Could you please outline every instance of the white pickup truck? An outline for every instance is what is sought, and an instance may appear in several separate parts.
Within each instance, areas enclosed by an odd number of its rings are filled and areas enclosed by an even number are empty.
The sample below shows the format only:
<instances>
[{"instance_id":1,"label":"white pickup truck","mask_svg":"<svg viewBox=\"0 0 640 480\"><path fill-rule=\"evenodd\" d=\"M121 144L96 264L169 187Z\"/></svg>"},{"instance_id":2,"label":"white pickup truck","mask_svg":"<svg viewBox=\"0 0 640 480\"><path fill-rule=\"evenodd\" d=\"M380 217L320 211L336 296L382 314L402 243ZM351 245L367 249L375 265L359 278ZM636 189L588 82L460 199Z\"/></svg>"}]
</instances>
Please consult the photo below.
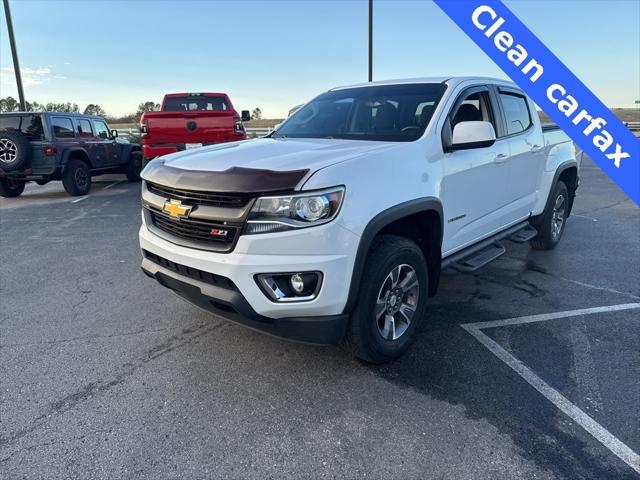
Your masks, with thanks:
<instances>
[{"instance_id":1,"label":"white pickup truck","mask_svg":"<svg viewBox=\"0 0 640 480\"><path fill-rule=\"evenodd\" d=\"M529 242L534 249L553 249L560 239L580 180L573 142L557 128L541 126L534 104L512 83L490 78L458 77L377 82L333 89L316 97L293 114L267 138L217 145L170 155L151 161L142 173L142 224L139 235L144 272L192 303L228 319L281 337L317 344L343 343L362 359L376 363L390 361L405 352L420 325L429 321L429 298L436 293L442 268L472 271L499 257L505 251L502 241Z\"/></svg>"}]
</instances>

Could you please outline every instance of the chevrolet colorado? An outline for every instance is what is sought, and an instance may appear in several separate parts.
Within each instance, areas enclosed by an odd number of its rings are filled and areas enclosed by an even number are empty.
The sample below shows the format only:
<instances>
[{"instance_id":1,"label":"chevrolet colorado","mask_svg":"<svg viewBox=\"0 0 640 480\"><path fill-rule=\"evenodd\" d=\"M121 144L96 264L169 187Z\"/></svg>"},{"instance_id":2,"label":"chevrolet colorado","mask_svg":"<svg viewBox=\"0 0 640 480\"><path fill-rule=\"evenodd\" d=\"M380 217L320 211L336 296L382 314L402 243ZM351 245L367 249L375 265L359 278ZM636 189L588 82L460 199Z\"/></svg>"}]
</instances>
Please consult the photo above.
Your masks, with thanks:
<instances>
[{"instance_id":1,"label":"chevrolet colorado","mask_svg":"<svg viewBox=\"0 0 640 480\"><path fill-rule=\"evenodd\" d=\"M144 163L152 159L166 154L207 145L246 139L246 133L242 122L250 120L250 115L248 111L242 111L241 116L236 112L228 96L222 93L176 93L165 95L159 111L143 113L140 122L140 126Z\"/></svg>"},{"instance_id":2,"label":"chevrolet colorado","mask_svg":"<svg viewBox=\"0 0 640 480\"><path fill-rule=\"evenodd\" d=\"M390 361L405 352L420 325L429 321L428 298L436 294L441 270L450 267L465 272L479 268L506 252L502 241L529 242L533 249L554 249L562 236L579 181L578 166L572 141L557 128L541 126L534 104L512 83L495 79L466 77L377 82L333 89L318 96L297 111L267 138L221 145L169 155L150 162L142 173L142 225L139 233L143 272L195 305L258 330L299 341L320 344L343 343L360 358L375 363Z\"/></svg>"}]
</instances>

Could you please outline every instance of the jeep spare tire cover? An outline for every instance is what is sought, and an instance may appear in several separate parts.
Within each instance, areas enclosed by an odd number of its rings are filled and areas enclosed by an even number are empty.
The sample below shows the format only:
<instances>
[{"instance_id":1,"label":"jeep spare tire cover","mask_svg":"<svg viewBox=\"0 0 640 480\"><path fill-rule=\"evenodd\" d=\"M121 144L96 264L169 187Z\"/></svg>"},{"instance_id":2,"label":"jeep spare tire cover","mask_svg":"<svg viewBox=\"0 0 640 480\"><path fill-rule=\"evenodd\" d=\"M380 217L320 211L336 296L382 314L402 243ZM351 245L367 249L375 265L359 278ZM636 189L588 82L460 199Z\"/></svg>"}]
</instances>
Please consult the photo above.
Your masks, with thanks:
<instances>
[{"instance_id":1,"label":"jeep spare tire cover","mask_svg":"<svg viewBox=\"0 0 640 480\"><path fill-rule=\"evenodd\" d=\"M0 168L5 171L21 170L28 167L31 156L31 146L29 140L21 132L9 130L0 131Z\"/></svg>"}]
</instances>

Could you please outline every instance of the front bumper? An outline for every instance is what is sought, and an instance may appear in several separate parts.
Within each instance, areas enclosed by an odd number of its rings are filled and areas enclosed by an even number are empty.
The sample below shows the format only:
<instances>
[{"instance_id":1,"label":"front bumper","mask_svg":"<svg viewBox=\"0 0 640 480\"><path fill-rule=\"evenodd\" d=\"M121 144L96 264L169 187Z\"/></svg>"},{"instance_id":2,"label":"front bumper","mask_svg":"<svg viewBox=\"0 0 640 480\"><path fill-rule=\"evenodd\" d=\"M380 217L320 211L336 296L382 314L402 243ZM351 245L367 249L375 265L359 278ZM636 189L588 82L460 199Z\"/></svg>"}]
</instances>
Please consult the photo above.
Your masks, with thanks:
<instances>
[{"instance_id":1,"label":"front bumper","mask_svg":"<svg viewBox=\"0 0 640 480\"><path fill-rule=\"evenodd\" d=\"M213 285L197 280L186 278L169 268L164 267L148 258L143 258L142 269L146 274L194 305L224 318L265 333L295 341L323 345L334 344L338 343L345 333L348 321L348 315L340 315L317 317L295 317L274 319L257 314L237 289Z\"/></svg>"},{"instance_id":2,"label":"front bumper","mask_svg":"<svg viewBox=\"0 0 640 480\"><path fill-rule=\"evenodd\" d=\"M359 237L335 223L302 230L270 234L241 236L233 253L219 253L189 248L174 244L154 234L143 223L139 235L143 256L142 269L160 283L194 304L225 318L277 336L308 343L329 344L338 342L345 332L349 316L344 314ZM323 275L323 283L319 293L313 300L302 302L279 303L268 298L255 281L255 276L264 273L280 273L298 271L320 271ZM304 254L309 251L318 252L314 255Z\"/></svg>"}]
</instances>

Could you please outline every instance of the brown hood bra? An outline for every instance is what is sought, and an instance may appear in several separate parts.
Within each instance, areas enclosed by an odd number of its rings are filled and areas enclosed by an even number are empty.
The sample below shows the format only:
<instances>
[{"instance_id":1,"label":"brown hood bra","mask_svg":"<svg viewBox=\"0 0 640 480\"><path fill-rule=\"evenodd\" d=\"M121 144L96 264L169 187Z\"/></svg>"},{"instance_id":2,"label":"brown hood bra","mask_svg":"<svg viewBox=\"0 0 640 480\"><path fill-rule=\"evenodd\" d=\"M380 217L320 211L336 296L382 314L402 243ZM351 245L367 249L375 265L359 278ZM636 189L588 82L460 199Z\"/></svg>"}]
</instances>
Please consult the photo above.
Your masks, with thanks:
<instances>
[{"instance_id":1,"label":"brown hood bra","mask_svg":"<svg viewBox=\"0 0 640 480\"><path fill-rule=\"evenodd\" d=\"M206 191L228 193L255 193L274 192L294 190L309 171L308 169L281 171L235 167L220 172L210 171L186 170L169 166L162 161L155 160L149 163L143 171L141 175L144 180L178 189Z\"/></svg>"}]
</instances>

